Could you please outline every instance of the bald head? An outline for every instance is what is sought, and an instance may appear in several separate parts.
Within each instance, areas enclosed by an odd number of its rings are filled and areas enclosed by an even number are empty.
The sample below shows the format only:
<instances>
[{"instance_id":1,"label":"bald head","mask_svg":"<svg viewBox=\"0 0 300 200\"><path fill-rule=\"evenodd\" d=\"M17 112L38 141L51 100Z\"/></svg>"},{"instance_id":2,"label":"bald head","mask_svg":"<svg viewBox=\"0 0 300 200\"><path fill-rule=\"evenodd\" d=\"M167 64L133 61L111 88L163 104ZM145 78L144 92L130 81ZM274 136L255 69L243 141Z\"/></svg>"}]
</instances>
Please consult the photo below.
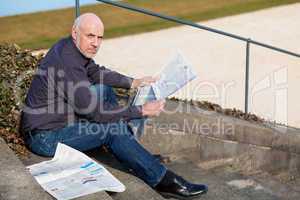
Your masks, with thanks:
<instances>
[{"instance_id":1,"label":"bald head","mask_svg":"<svg viewBox=\"0 0 300 200\"><path fill-rule=\"evenodd\" d=\"M104 28L104 26L100 18L96 15L92 13L85 13L76 18L75 22L74 20L73 28L80 29L84 29L88 27L86 26L98 26L102 28Z\"/></svg>"},{"instance_id":2,"label":"bald head","mask_svg":"<svg viewBox=\"0 0 300 200\"><path fill-rule=\"evenodd\" d=\"M100 18L96 15L92 13L86 13L84 14L79 16L74 22L74 24L72 30L72 37L77 47L83 55L87 57L88 58L93 58L96 54L100 46L103 37L104 31L104 27L103 23Z\"/></svg>"}]
</instances>

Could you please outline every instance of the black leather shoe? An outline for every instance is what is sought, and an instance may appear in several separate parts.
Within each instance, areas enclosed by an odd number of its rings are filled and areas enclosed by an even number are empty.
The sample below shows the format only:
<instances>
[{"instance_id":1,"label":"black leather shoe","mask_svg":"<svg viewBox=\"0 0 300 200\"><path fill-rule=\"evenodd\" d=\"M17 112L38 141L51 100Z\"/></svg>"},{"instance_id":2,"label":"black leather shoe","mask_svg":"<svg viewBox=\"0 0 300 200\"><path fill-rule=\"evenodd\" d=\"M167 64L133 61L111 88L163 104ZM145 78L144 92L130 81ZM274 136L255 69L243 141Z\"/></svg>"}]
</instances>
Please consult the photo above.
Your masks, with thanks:
<instances>
[{"instance_id":1,"label":"black leather shoe","mask_svg":"<svg viewBox=\"0 0 300 200\"><path fill-rule=\"evenodd\" d=\"M163 197L168 198L174 198L182 200L192 199L199 196L200 195L207 193L208 189L209 188L205 185L199 184L194 184L190 183L181 177L169 170L167 170L166 174L160 182L155 188Z\"/></svg>"}]
</instances>

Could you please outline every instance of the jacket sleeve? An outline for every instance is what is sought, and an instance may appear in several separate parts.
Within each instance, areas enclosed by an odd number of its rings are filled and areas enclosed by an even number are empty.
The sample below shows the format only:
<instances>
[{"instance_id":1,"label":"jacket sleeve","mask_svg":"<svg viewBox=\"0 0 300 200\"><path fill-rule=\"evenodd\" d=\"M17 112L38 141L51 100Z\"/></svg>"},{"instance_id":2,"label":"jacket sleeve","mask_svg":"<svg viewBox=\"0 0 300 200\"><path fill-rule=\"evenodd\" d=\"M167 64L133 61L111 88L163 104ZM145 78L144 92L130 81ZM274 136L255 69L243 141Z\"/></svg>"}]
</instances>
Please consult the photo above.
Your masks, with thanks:
<instances>
[{"instance_id":1,"label":"jacket sleeve","mask_svg":"<svg viewBox=\"0 0 300 200\"><path fill-rule=\"evenodd\" d=\"M100 66L96 64L92 59L86 68L88 76L90 80L93 84L102 84L115 87L126 88L130 89L133 79L133 78L123 75L119 73L106 68L103 66L100 67Z\"/></svg>"},{"instance_id":2,"label":"jacket sleeve","mask_svg":"<svg viewBox=\"0 0 300 200\"><path fill-rule=\"evenodd\" d=\"M142 118L142 110L141 106L130 106L126 107L122 106L116 106L97 98L96 94L91 91L90 88L91 84L87 75L86 68L78 66L74 63L71 67L65 66L65 74L64 81L66 81L65 85L69 86L64 88L63 87L64 93L67 97L68 104L74 109L75 113L81 117L83 117L90 121L102 123L114 122L118 122L119 120L123 120L127 121L133 119ZM104 70L103 69L105 76L111 72ZM116 74L115 76L120 76ZM109 82L105 82L106 84Z\"/></svg>"}]
</instances>

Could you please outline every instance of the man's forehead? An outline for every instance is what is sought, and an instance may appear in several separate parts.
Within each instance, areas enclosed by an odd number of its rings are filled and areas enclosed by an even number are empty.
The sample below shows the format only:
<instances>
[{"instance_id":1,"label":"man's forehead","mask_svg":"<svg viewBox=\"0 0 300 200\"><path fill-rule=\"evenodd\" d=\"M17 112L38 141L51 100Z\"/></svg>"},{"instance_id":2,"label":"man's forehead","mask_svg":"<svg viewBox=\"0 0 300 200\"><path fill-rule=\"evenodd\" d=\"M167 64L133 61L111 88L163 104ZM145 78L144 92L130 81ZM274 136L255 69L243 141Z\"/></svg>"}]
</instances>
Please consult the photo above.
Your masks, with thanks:
<instances>
[{"instance_id":1,"label":"man's forehead","mask_svg":"<svg viewBox=\"0 0 300 200\"><path fill-rule=\"evenodd\" d=\"M81 31L85 33L86 34L90 34L99 36L103 36L103 27L98 25L92 24L86 24L80 27Z\"/></svg>"}]
</instances>

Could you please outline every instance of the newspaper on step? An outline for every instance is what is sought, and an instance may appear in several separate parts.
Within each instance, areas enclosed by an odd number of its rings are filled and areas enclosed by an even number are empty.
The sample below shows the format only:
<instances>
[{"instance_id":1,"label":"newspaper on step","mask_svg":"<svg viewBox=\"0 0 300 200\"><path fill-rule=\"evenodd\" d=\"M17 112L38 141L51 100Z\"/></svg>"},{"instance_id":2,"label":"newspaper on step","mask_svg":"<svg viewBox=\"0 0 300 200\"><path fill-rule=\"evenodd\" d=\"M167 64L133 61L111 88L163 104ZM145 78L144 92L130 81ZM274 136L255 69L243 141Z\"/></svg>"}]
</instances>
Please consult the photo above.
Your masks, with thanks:
<instances>
[{"instance_id":1,"label":"newspaper on step","mask_svg":"<svg viewBox=\"0 0 300 200\"><path fill-rule=\"evenodd\" d=\"M191 65L186 61L181 53L178 50L171 58L169 62L165 65L160 75L159 76L159 80L154 83L150 85L139 88L138 92L133 101L133 105L142 105L148 101L164 99L171 95L180 89L184 86L189 82L197 77L197 76Z\"/></svg>"},{"instance_id":2,"label":"newspaper on step","mask_svg":"<svg viewBox=\"0 0 300 200\"><path fill-rule=\"evenodd\" d=\"M66 145L59 143L54 157L52 160L46 161L36 164L27 167L30 172L41 186L45 190L54 197L60 200L71 199L105 190L105 191L120 192L125 191L125 186L108 171L102 166L84 154Z\"/></svg>"}]
</instances>

